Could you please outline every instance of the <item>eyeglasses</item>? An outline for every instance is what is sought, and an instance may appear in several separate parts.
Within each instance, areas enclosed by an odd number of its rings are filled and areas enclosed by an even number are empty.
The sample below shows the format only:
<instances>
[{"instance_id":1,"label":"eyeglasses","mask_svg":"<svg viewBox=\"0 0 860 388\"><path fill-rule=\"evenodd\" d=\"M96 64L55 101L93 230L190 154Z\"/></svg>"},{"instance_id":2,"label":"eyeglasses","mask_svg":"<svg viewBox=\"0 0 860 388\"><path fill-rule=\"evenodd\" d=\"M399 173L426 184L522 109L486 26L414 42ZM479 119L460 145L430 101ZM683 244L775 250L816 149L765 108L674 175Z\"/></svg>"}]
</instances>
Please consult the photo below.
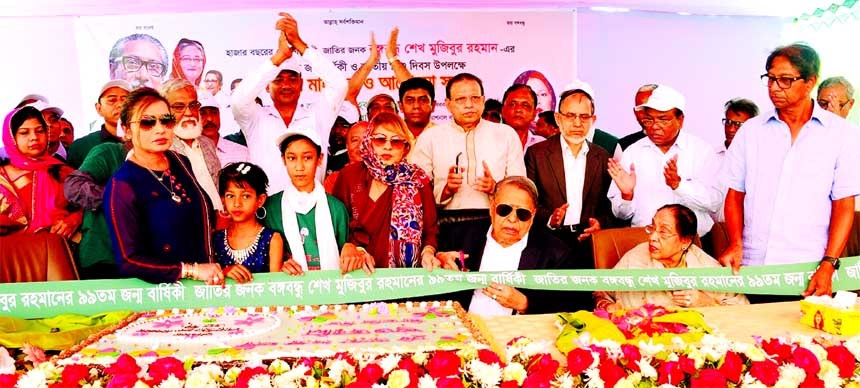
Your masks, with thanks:
<instances>
[{"instance_id":1,"label":"eyeglasses","mask_svg":"<svg viewBox=\"0 0 860 388\"><path fill-rule=\"evenodd\" d=\"M118 59L122 64L124 69L128 72L135 72L139 71L141 67L145 67L150 75L155 76L163 76L166 71L166 67L163 63L155 61L146 61L134 56L125 56Z\"/></svg>"},{"instance_id":2,"label":"eyeglasses","mask_svg":"<svg viewBox=\"0 0 860 388\"><path fill-rule=\"evenodd\" d=\"M177 103L170 106L171 110L175 113L184 113L187 108L194 112L198 112L202 105L199 101L193 101L187 105L182 103Z\"/></svg>"},{"instance_id":3,"label":"eyeglasses","mask_svg":"<svg viewBox=\"0 0 860 388\"><path fill-rule=\"evenodd\" d=\"M175 126L176 122L176 118L171 114L165 114L160 117L150 116L142 116L140 120L134 121L129 122L129 124L138 123L141 129L145 130L149 130L156 126L157 122L167 129L171 129Z\"/></svg>"},{"instance_id":4,"label":"eyeglasses","mask_svg":"<svg viewBox=\"0 0 860 388\"><path fill-rule=\"evenodd\" d=\"M201 57L192 57L184 56L179 58L181 63L190 64L188 63L198 64L202 63L205 59Z\"/></svg>"},{"instance_id":5,"label":"eyeglasses","mask_svg":"<svg viewBox=\"0 0 860 388\"><path fill-rule=\"evenodd\" d=\"M382 148L388 143L390 143L393 149L404 149L407 143L407 140L403 138L395 136L389 138L384 135L380 134L378 135L374 135L370 137L371 142L374 147Z\"/></svg>"},{"instance_id":6,"label":"eyeglasses","mask_svg":"<svg viewBox=\"0 0 860 388\"><path fill-rule=\"evenodd\" d=\"M779 88L784 89L790 88L795 81L805 79L802 77L775 77L768 74L764 74L760 76L762 81L765 85L769 87L772 83L776 82Z\"/></svg>"},{"instance_id":7,"label":"eyeglasses","mask_svg":"<svg viewBox=\"0 0 860 388\"><path fill-rule=\"evenodd\" d=\"M839 106L838 110L840 110L844 109L846 105L850 104L850 100L843 103L833 103L829 101L821 99L817 101L819 106L825 110L829 110L831 106Z\"/></svg>"},{"instance_id":8,"label":"eyeglasses","mask_svg":"<svg viewBox=\"0 0 860 388\"><path fill-rule=\"evenodd\" d=\"M658 236L662 239L667 239L671 237L675 236L678 234L665 230L657 230L655 226L653 225L649 225L645 226L645 233L650 236L652 234L656 232Z\"/></svg>"},{"instance_id":9,"label":"eyeglasses","mask_svg":"<svg viewBox=\"0 0 860 388\"><path fill-rule=\"evenodd\" d=\"M723 125L727 127L732 127L739 128L742 126L743 122L727 119L723 118L722 121Z\"/></svg>"},{"instance_id":10,"label":"eyeglasses","mask_svg":"<svg viewBox=\"0 0 860 388\"><path fill-rule=\"evenodd\" d=\"M531 219L533 215L532 211L524 208L514 208L513 206L506 204L498 204L495 209L496 214L501 217L508 217L512 211L516 210L516 216L521 222L525 222Z\"/></svg>"},{"instance_id":11,"label":"eyeglasses","mask_svg":"<svg viewBox=\"0 0 860 388\"><path fill-rule=\"evenodd\" d=\"M665 127L672 123L675 118L658 118L646 117L641 120L642 125L646 127L650 127L657 123L661 127Z\"/></svg>"},{"instance_id":12,"label":"eyeglasses","mask_svg":"<svg viewBox=\"0 0 860 388\"><path fill-rule=\"evenodd\" d=\"M558 114L564 122L575 122L577 118L582 122L590 121L594 116L591 114L582 114L570 113L558 112Z\"/></svg>"},{"instance_id":13,"label":"eyeglasses","mask_svg":"<svg viewBox=\"0 0 860 388\"><path fill-rule=\"evenodd\" d=\"M468 97L462 96L464 97L459 97L454 99L453 102L458 105L465 106L467 102L468 101L472 103L473 105L477 105L482 104L484 96L474 96Z\"/></svg>"}]
</instances>

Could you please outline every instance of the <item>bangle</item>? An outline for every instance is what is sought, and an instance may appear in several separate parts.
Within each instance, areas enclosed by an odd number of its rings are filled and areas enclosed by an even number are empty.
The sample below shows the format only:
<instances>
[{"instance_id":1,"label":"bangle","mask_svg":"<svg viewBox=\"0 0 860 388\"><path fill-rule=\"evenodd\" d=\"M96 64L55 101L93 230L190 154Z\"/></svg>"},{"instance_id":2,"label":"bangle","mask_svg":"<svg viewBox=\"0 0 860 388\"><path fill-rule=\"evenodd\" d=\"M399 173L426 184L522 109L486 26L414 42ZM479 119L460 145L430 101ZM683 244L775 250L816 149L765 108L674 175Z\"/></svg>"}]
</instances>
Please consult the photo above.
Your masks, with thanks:
<instances>
[{"instance_id":1,"label":"bangle","mask_svg":"<svg viewBox=\"0 0 860 388\"><path fill-rule=\"evenodd\" d=\"M400 62L402 62L399 57L400 56L395 55L395 56L387 58L389 63Z\"/></svg>"},{"instance_id":2,"label":"bangle","mask_svg":"<svg viewBox=\"0 0 860 388\"><path fill-rule=\"evenodd\" d=\"M199 267L197 262L193 263L193 267L191 277L195 280L199 279Z\"/></svg>"},{"instance_id":3,"label":"bangle","mask_svg":"<svg viewBox=\"0 0 860 388\"><path fill-rule=\"evenodd\" d=\"M365 248L360 246L356 246L356 248L355 249L364 253L368 253L367 252Z\"/></svg>"},{"instance_id":4,"label":"bangle","mask_svg":"<svg viewBox=\"0 0 860 388\"><path fill-rule=\"evenodd\" d=\"M186 266L187 265L183 262L181 262L181 271L180 278L183 279L188 277L188 272Z\"/></svg>"},{"instance_id":5,"label":"bangle","mask_svg":"<svg viewBox=\"0 0 860 388\"><path fill-rule=\"evenodd\" d=\"M435 255L436 251L433 247L428 245L423 248L422 253L425 251L428 251L430 254Z\"/></svg>"}]
</instances>

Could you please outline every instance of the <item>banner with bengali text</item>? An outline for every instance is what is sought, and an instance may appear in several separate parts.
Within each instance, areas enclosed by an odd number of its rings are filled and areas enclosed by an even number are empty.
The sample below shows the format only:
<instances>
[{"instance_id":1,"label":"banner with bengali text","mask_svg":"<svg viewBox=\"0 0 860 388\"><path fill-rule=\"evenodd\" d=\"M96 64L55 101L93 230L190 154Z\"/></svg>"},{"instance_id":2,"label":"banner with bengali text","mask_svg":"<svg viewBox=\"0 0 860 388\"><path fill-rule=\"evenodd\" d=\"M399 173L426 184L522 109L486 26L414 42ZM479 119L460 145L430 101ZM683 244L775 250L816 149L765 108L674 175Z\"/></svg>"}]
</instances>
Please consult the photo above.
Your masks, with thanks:
<instances>
[{"instance_id":1,"label":"banner with bengali text","mask_svg":"<svg viewBox=\"0 0 860 388\"><path fill-rule=\"evenodd\" d=\"M449 116L444 104L445 86L448 79L461 72L471 72L483 79L487 97L501 100L503 92L522 72L534 70L542 74L556 94L576 78L576 10L550 11L438 10L289 10L297 20L300 35L307 44L316 48L348 78L365 63L372 49L382 50L380 59L362 87L358 99L362 107L373 94L386 93L398 99L398 83L384 53L392 29L398 25L400 30L397 46L398 56L412 74L432 81L436 87L437 104L432 119L438 122L447 121ZM280 10L264 11L257 10L226 13L173 13L142 15L116 15L81 17L75 21L82 85L92 85L83 89L83 112L91 115L87 121L98 118L91 107L98 97L99 87L111 78L109 54L117 41L132 34L146 34L158 41L167 57L167 72L157 82L170 79L175 49L182 38L199 41L204 49L203 75L208 70L219 70L223 75L223 89L229 91L231 80L239 78L269 59L277 47L278 33L273 29ZM304 67L304 87L299 103L312 105L325 86L308 65ZM555 100L552 90L546 90L541 100ZM272 103L264 91L261 96L266 106ZM370 33L375 32L376 46L371 48ZM237 130L229 127L222 134Z\"/></svg>"},{"instance_id":2,"label":"banner with bengali text","mask_svg":"<svg viewBox=\"0 0 860 388\"><path fill-rule=\"evenodd\" d=\"M429 296L484 287L493 281L519 288L578 291L636 291L693 289L751 294L798 295L806 288L808 279L815 271L818 263L746 267L736 276L727 268L705 268L642 270L537 270L498 272L461 272L445 270L403 269L380 269L370 276L359 270L342 276L338 271L311 271L302 276L290 276L284 273L258 273L252 283L238 284L229 279L227 286L207 286L198 281L184 280L178 283L151 284L137 279L101 280L0 284L0 315L22 318L46 317L64 313L92 314L114 310L128 310L141 311L177 308L201 308L219 306L258 306L342 304ZM833 276L833 291L860 289L860 257L842 259L842 267Z\"/></svg>"}]
</instances>

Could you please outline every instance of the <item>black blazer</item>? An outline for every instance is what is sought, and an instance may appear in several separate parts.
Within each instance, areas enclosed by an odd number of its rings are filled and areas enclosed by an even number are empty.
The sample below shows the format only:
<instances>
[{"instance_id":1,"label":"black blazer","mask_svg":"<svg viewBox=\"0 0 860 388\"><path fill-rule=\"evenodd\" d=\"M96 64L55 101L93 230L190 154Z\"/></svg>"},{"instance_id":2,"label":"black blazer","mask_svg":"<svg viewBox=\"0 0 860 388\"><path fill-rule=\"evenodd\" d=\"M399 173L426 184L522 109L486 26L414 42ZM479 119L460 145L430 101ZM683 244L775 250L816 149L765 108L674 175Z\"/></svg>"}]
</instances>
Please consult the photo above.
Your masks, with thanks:
<instances>
[{"instance_id":1,"label":"black blazer","mask_svg":"<svg viewBox=\"0 0 860 388\"><path fill-rule=\"evenodd\" d=\"M551 269L570 269L570 251L567 245L557 238L549 234L542 229L533 226L529 234L527 244L521 255L518 270ZM523 289L517 289L528 298L528 308L526 313L533 314L551 313L570 310L565 305L565 296L570 294L566 292ZM468 270L475 273L479 270L487 238L485 233L479 238L472 240L462 240L461 245L463 252L470 256L465 262ZM474 290L469 290L450 294L450 299L459 301L462 306L468 310Z\"/></svg>"},{"instance_id":2,"label":"black blazer","mask_svg":"<svg viewBox=\"0 0 860 388\"><path fill-rule=\"evenodd\" d=\"M528 177L536 184L538 191L538 208L535 221L545 228L548 220L554 210L568 202L566 190L566 179L561 148L561 137L558 133L544 141L529 147L525 155L525 164ZM606 150L589 142L589 149L586 155L586 166L582 202L581 223L587 223L589 218L596 218L600 223L602 228L609 228L615 226L617 222L612 212L611 203L606 195L612 180L608 172L608 160L611 156Z\"/></svg>"}]
</instances>

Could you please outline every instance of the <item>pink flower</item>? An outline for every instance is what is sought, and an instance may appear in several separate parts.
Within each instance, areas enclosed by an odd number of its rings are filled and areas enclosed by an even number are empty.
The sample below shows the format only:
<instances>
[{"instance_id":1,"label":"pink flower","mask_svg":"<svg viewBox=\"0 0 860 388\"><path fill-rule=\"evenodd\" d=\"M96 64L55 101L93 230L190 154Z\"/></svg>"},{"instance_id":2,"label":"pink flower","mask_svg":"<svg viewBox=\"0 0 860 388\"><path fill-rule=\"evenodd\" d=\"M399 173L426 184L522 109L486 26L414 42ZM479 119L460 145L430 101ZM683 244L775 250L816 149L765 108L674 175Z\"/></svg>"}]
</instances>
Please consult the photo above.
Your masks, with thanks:
<instances>
[{"instance_id":1,"label":"pink flower","mask_svg":"<svg viewBox=\"0 0 860 388\"><path fill-rule=\"evenodd\" d=\"M607 360L600 363L598 367L599 371L600 378L604 381L606 387L614 387L617 382L623 378L627 376L627 374L623 368L619 366L614 362Z\"/></svg>"},{"instance_id":2,"label":"pink flower","mask_svg":"<svg viewBox=\"0 0 860 388\"><path fill-rule=\"evenodd\" d=\"M339 353L334 354L333 359L337 360L341 360L345 361L351 365L353 366L357 365L355 360L351 354L347 352L339 352Z\"/></svg>"},{"instance_id":3,"label":"pink flower","mask_svg":"<svg viewBox=\"0 0 860 388\"><path fill-rule=\"evenodd\" d=\"M551 384L550 381L553 375L548 375L541 373L535 374L529 374L526 378L523 383L523 388L551 388ZM513 383L516 384L516 382Z\"/></svg>"},{"instance_id":4,"label":"pink flower","mask_svg":"<svg viewBox=\"0 0 860 388\"><path fill-rule=\"evenodd\" d=\"M0 387L14 387L20 377L20 375L15 373L10 373L12 374L0 374Z\"/></svg>"},{"instance_id":5,"label":"pink flower","mask_svg":"<svg viewBox=\"0 0 860 388\"><path fill-rule=\"evenodd\" d=\"M15 361L9 354L5 347L0 346L0 374L13 374L15 371Z\"/></svg>"},{"instance_id":6,"label":"pink flower","mask_svg":"<svg viewBox=\"0 0 860 388\"><path fill-rule=\"evenodd\" d=\"M691 379L690 388L699 388L722 387L728 386L726 379L720 371L713 369L705 369L698 372L698 376Z\"/></svg>"},{"instance_id":7,"label":"pink flower","mask_svg":"<svg viewBox=\"0 0 860 388\"><path fill-rule=\"evenodd\" d=\"M776 356L779 363L790 358L792 353L790 345L782 343L779 339L774 338L764 341L761 345L763 350L769 355Z\"/></svg>"},{"instance_id":8,"label":"pink flower","mask_svg":"<svg viewBox=\"0 0 860 388\"><path fill-rule=\"evenodd\" d=\"M22 351L26 356L24 359L25 361L30 362L35 366L42 363L47 361L47 357L42 349L38 347L32 345L28 343L24 343L22 347Z\"/></svg>"},{"instance_id":9,"label":"pink flower","mask_svg":"<svg viewBox=\"0 0 860 388\"><path fill-rule=\"evenodd\" d=\"M437 351L431 359L427 362L426 369L430 375L435 378L443 378L455 375L459 375L459 370L461 361L454 351Z\"/></svg>"},{"instance_id":10,"label":"pink flower","mask_svg":"<svg viewBox=\"0 0 860 388\"><path fill-rule=\"evenodd\" d=\"M120 375L125 374L136 375L142 369L137 364L135 359L127 354L121 354L117 359L112 365L105 369L105 374L110 375Z\"/></svg>"},{"instance_id":11,"label":"pink flower","mask_svg":"<svg viewBox=\"0 0 860 388\"><path fill-rule=\"evenodd\" d=\"M775 385L779 377L778 364L774 361L768 359L758 362L752 362L750 370L750 375L754 377L766 386L771 386Z\"/></svg>"},{"instance_id":12,"label":"pink flower","mask_svg":"<svg viewBox=\"0 0 860 388\"><path fill-rule=\"evenodd\" d=\"M437 388L465 388L461 379L457 377L445 377L447 378L442 378L437 381Z\"/></svg>"},{"instance_id":13,"label":"pink flower","mask_svg":"<svg viewBox=\"0 0 860 388\"><path fill-rule=\"evenodd\" d=\"M630 344L623 344L621 348L623 355L624 362L621 364L635 372L640 372L640 367L636 362L641 360L641 354L639 351L638 347Z\"/></svg>"},{"instance_id":14,"label":"pink flower","mask_svg":"<svg viewBox=\"0 0 860 388\"><path fill-rule=\"evenodd\" d=\"M681 355L679 358L679 362L681 371L689 375L694 375L697 371L695 365L695 361L685 355Z\"/></svg>"},{"instance_id":15,"label":"pink flower","mask_svg":"<svg viewBox=\"0 0 860 388\"><path fill-rule=\"evenodd\" d=\"M512 380L510 380L502 382L499 388L519 388L519 386L517 382Z\"/></svg>"},{"instance_id":16,"label":"pink flower","mask_svg":"<svg viewBox=\"0 0 860 388\"><path fill-rule=\"evenodd\" d=\"M800 384L798 388L825 388L824 382L814 374L807 374L805 380Z\"/></svg>"},{"instance_id":17,"label":"pink flower","mask_svg":"<svg viewBox=\"0 0 860 388\"><path fill-rule=\"evenodd\" d=\"M575 376L581 374L593 364L594 358L590 350L581 348L576 348L569 352L567 356L568 368L572 376Z\"/></svg>"},{"instance_id":18,"label":"pink flower","mask_svg":"<svg viewBox=\"0 0 860 388\"><path fill-rule=\"evenodd\" d=\"M552 376L556 373L559 367L559 362L553 359L551 355L546 353L537 355L533 358L527 369L529 374L542 374Z\"/></svg>"},{"instance_id":19,"label":"pink flower","mask_svg":"<svg viewBox=\"0 0 860 388\"><path fill-rule=\"evenodd\" d=\"M90 373L89 368L83 365L77 364L73 364L65 367L62 372L61 377L61 381L65 384L74 387L79 387L81 380L88 380Z\"/></svg>"},{"instance_id":20,"label":"pink flower","mask_svg":"<svg viewBox=\"0 0 860 388\"><path fill-rule=\"evenodd\" d=\"M725 356L723 363L717 370L728 380L737 383L739 382L743 368L743 361L737 353L730 351L728 351Z\"/></svg>"},{"instance_id":21,"label":"pink flower","mask_svg":"<svg viewBox=\"0 0 860 388\"><path fill-rule=\"evenodd\" d=\"M364 381L357 380L347 385L346 388L372 388L372 384L368 383Z\"/></svg>"},{"instance_id":22,"label":"pink flower","mask_svg":"<svg viewBox=\"0 0 860 388\"><path fill-rule=\"evenodd\" d=\"M357 381L362 381L371 384L375 384L383 377L384 373L383 369L379 365L371 363L364 367L359 373L357 377Z\"/></svg>"},{"instance_id":23,"label":"pink flower","mask_svg":"<svg viewBox=\"0 0 860 388\"><path fill-rule=\"evenodd\" d=\"M676 385L681 382L684 378L684 374L680 367L680 363L673 361L661 363L658 368L658 384L661 385L665 384Z\"/></svg>"},{"instance_id":24,"label":"pink flower","mask_svg":"<svg viewBox=\"0 0 860 388\"><path fill-rule=\"evenodd\" d=\"M479 349L478 352L478 359L482 362L489 365L496 363L503 367L506 365L504 364L496 353L490 350L484 349Z\"/></svg>"},{"instance_id":25,"label":"pink flower","mask_svg":"<svg viewBox=\"0 0 860 388\"><path fill-rule=\"evenodd\" d=\"M792 352L791 362L806 371L807 375L814 375L818 373L820 369L820 363L814 353L807 349L799 346Z\"/></svg>"},{"instance_id":26,"label":"pink flower","mask_svg":"<svg viewBox=\"0 0 860 388\"><path fill-rule=\"evenodd\" d=\"M184 380L186 376L186 371L182 362L174 357L165 357L158 359L149 366L148 373L152 379L150 385L154 386L159 384L171 375L175 376L177 379Z\"/></svg>"},{"instance_id":27,"label":"pink flower","mask_svg":"<svg viewBox=\"0 0 860 388\"><path fill-rule=\"evenodd\" d=\"M233 388L248 388L249 382L254 376L268 374L267 370L263 367L259 367L249 368L245 367L239 374L236 382Z\"/></svg>"},{"instance_id":28,"label":"pink flower","mask_svg":"<svg viewBox=\"0 0 860 388\"><path fill-rule=\"evenodd\" d=\"M406 357L401 359L398 363L397 368L403 370L407 371L410 381L408 387L412 388L417 387L418 383L419 377L423 374L421 369L410 357Z\"/></svg>"},{"instance_id":29,"label":"pink flower","mask_svg":"<svg viewBox=\"0 0 860 388\"><path fill-rule=\"evenodd\" d=\"M133 388L139 379L136 374L128 373L115 374L108 383L106 388Z\"/></svg>"},{"instance_id":30,"label":"pink flower","mask_svg":"<svg viewBox=\"0 0 860 388\"><path fill-rule=\"evenodd\" d=\"M837 345L827 348L827 359L835 364L839 369L839 376L844 379L851 377L853 375L856 364L853 354L843 345Z\"/></svg>"}]
</instances>

